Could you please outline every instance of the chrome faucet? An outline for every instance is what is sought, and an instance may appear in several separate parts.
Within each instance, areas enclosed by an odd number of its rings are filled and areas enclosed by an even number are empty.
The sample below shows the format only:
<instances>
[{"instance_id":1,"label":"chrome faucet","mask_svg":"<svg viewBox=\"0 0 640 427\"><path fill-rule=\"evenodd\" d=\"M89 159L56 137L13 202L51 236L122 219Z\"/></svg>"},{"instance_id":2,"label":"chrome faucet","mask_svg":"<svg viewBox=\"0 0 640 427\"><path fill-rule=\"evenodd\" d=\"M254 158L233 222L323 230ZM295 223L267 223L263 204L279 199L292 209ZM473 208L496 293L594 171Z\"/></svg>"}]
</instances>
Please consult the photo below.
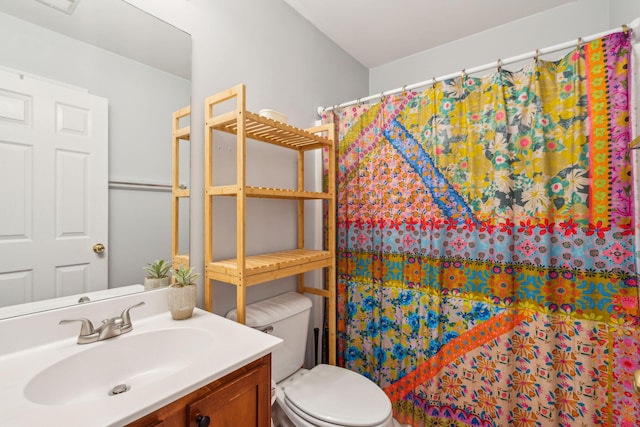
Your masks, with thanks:
<instances>
[{"instance_id":1,"label":"chrome faucet","mask_svg":"<svg viewBox=\"0 0 640 427\"><path fill-rule=\"evenodd\" d=\"M124 310L119 317L115 317L103 320L101 325L95 329L90 320L85 318L60 320L59 324L66 324L76 322L81 322L81 330L77 340L77 344L86 344L107 339L130 332L133 329L129 312L133 308L144 305L143 301Z\"/></svg>"}]
</instances>

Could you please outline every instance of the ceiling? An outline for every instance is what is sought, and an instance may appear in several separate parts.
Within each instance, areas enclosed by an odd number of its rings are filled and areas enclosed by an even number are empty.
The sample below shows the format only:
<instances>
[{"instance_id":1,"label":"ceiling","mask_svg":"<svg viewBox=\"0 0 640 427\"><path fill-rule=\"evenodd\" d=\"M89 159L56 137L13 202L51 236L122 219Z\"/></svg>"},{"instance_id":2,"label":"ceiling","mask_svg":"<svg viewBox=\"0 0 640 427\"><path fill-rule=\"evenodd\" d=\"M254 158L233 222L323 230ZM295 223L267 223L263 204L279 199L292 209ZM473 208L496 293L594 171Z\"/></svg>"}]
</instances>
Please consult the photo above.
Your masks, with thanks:
<instances>
[{"instance_id":1,"label":"ceiling","mask_svg":"<svg viewBox=\"0 0 640 427\"><path fill-rule=\"evenodd\" d=\"M537 13L577 0L339 0L283 0L368 69ZM180 31L124 2L109 0L74 0L77 4L71 16L40 3L45 0L29 1L23 0L0 0L0 11L95 45L186 78L190 78L190 38L183 32L181 37L174 37ZM59 4L69 3L71 0L46 0ZM129 16L131 11L138 11L135 23ZM136 29L135 36L122 30ZM171 55L167 55L167 49L171 49ZM173 58L168 62L161 58Z\"/></svg>"},{"instance_id":2,"label":"ceiling","mask_svg":"<svg viewBox=\"0 0 640 427\"><path fill-rule=\"evenodd\" d=\"M375 67L497 26L575 1L570 0L374 0L283 0L367 68Z\"/></svg>"},{"instance_id":3,"label":"ceiling","mask_svg":"<svg viewBox=\"0 0 640 427\"><path fill-rule=\"evenodd\" d=\"M75 8L71 15L44 4L44 0L33 1L21 0L0 0L0 11L18 18L126 57L187 79L191 79L191 39L189 35L159 19L123 1L103 0L75 0ZM70 0L46 0L56 5L63 5Z\"/></svg>"}]
</instances>

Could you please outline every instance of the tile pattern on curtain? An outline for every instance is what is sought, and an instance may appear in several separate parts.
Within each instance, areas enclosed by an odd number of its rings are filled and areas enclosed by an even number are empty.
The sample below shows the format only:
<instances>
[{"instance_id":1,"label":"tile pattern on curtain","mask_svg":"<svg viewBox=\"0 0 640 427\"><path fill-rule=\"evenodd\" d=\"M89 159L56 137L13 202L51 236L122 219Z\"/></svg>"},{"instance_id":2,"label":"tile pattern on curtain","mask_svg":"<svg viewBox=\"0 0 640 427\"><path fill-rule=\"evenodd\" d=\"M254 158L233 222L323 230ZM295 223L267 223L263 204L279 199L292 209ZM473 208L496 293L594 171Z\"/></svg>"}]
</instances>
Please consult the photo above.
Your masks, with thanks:
<instances>
[{"instance_id":1,"label":"tile pattern on curtain","mask_svg":"<svg viewBox=\"0 0 640 427\"><path fill-rule=\"evenodd\" d=\"M414 426L583 426L587 425L634 426L640 418L640 402L632 387L632 373L640 364L640 340L629 139L628 82L629 40L619 33L592 42L554 62L538 60L517 72L502 71L482 78L455 78L420 91L387 98L375 105L350 107L330 117L339 129L338 166L338 363L371 379L383 388L392 401L396 419Z\"/></svg>"}]
</instances>

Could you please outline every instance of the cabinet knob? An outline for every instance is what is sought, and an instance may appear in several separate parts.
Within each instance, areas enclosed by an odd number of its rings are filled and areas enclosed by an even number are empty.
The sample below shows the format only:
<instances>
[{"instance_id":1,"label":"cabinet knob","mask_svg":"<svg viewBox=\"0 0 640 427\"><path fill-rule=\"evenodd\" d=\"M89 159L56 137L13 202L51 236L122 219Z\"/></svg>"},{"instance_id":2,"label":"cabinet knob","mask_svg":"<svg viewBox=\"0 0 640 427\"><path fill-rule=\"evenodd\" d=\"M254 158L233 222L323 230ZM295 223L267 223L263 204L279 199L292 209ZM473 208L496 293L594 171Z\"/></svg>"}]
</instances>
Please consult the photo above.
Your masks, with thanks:
<instances>
[{"instance_id":1,"label":"cabinet knob","mask_svg":"<svg viewBox=\"0 0 640 427\"><path fill-rule=\"evenodd\" d=\"M197 424L198 427L208 427L210 424L210 418L209 416L197 415L195 420Z\"/></svg>"}]
</instances>

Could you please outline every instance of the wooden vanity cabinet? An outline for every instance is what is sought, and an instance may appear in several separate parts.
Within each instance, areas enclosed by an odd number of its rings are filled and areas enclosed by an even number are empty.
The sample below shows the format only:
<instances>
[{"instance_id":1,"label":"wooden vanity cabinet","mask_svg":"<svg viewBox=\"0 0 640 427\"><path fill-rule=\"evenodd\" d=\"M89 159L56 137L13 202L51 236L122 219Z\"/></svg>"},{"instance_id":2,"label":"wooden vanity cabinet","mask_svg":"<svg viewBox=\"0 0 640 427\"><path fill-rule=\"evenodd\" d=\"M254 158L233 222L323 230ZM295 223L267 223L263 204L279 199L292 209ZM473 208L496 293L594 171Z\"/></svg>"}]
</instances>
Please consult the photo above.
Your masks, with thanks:
<instances>
[{"instance_id":1,"label":"wooden vanity cabinet","mask_svg":"<svg viewBox=\"0 0 640 427\"><path fill-rule=\"evenodd\" d=\"M261 358L145 416L131 423L126 427L207 427L270 427L271 413L271 387L270 383L271 355L269 354Z\"/></svg>"}]
</instances>

